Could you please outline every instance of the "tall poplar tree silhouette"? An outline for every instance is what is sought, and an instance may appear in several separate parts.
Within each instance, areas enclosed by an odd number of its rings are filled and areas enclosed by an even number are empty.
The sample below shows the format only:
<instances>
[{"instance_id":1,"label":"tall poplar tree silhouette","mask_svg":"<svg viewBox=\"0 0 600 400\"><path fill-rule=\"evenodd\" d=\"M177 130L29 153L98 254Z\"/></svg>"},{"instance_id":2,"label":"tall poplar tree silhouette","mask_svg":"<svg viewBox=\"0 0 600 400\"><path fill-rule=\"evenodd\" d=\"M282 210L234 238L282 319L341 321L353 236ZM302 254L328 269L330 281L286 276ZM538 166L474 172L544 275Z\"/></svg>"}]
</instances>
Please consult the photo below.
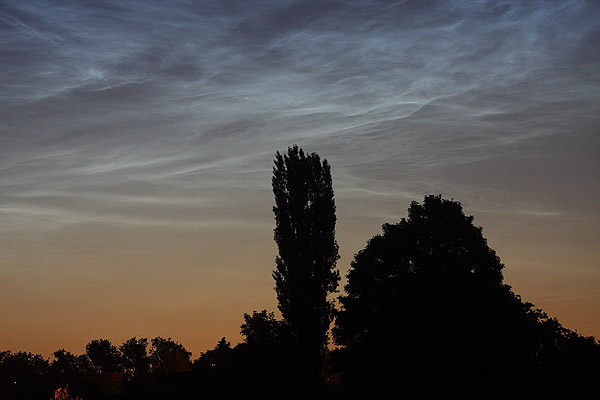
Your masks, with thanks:
<instances>
[{"instance_id":1,"label":"tall poplar tree silhouette","mask_svg":"<svg viewBox=\"0 0 600 400\"><path fill-rule=\"evenodd\" d=\"M327 298L329 294L336 291L340 277L335 265L339 258L338 247L335 237L335 205L330 166L326 160L321 161L316 153L306 154L295 145L288 149L287 155L277 152L274 162L272 184L275 201L274 211L276 223L274 237L278 247L279 254L276 260L276 269L273 273L280 310L296 347L298 358L298 365L307 374L304 378L310 381L320 377L328 331L333 315L333 303Z\"/></svg>"}]
</instances>

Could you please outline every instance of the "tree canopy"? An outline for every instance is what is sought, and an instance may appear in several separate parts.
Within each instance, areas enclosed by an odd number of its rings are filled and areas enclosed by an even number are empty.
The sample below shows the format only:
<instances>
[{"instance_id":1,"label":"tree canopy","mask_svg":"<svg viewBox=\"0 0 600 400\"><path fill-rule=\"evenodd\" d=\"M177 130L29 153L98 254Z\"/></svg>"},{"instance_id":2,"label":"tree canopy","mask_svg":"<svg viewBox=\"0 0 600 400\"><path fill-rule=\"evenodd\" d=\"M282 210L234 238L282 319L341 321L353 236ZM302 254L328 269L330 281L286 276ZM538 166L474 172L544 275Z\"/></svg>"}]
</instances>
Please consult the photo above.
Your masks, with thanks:
<instances>
[{"instance_id":1,"label":"tree canopy","mask_svg":"<svg viewBox=\"0 0 600 400\"><path fill-rule=\"evenodd\" d=\"M136 337L132 337L119 346L119 349L122 354L122 360L127 378L143 375L148 373L150 369L151 359L148 354L148 342L147 338L143 338L137 339Z\"/></svg>"},{"instance_id":2,"label":"tree canopy","mask_svg":"<svg viewBox=\"0 0 600 400\"><path fill-rule=\"evenodd\" d=\"M259 312L253 311L252 315L244 313L244 322L241 326L241 334L245 337L245 341L248 345L262 347L260 348L270 347L288 340L289 336L285 324L281 321L276 319L274 313L263 310Z\"/></svg>"},{"instance_id":3,"label":"tree canopy","mask_svg":"<svg viewBox=\"0 0 600 400\"><path fill-rule=\"evenodd\" d=\"M395 224L384 224L382 234L374 236L355 256L347 277L346 294L340 297L342 308L337 316L334 336L337 343L345 348L348 358L346 374L350 379L391 382L394 375L406 377L413 384L426 377L428 381L452 377L452 381L513 375L536 368L544 358L553 358L559 342L564 344L569 332L530 303L524 302L503 281L503 265L494 250L490 249L480 227L474 225L472 216L465 215L459 202L431 195L425 197L423 204L412 202L408 210L408 217Z\"/></svg>"},{"instance_id":4,"label":"tree canopy","mask_svg":"<svg viewBox=\"0 0 600 400\"><path fill-rule=\"evenodd\" d=\"M408 331L394 325L405 324L417 336L423 337L420 331L428 325L437 324L442 327L450 317L457 323L466 306L473 307L476 302L474 296L489 294L494 291L506 292L508 288L502 285L502 263L493 250L488 247L481 228L473 225L473 217L464 215L460 203L437 196L426 196L423 204L412 202L408 211L408 218L403 218L398 224L384 224L382 235L377 235L370 240L365 248L356 254L348 274L348 282L345 287L346 295L339 297L344 309L338 314L335 335L337 343L349 346L370 340L369 336L390 334L397 338L399 334L409 335ZM393 324L397 329L391 330L389 324Z\"/></svg>"},{"instance_id":5,"label":"tree canopy","mask_svg":"<svg viewBox=\"0 0 600 400\"><path fill-rule=\"evenodd\" d=\"M276 269L273 273L279 305L278 306L303 359L315 366L323 361L323 352L327 339L327 334L333 315L333 304L328 299L328 295L337 289L339 274L335 266L338 257L338 247L335 237L335 227L336 221L334 197L330 167L326 159L322 161L316 153L306 154L297 146L293 146L284 154L277 152L274 162L272 184L275 201L274 211L276 224L274 234L279 253L276 259Z\"/></svg>"},{"instance_id":6,"label":"tree canopy","mask_svg":"<svg viewBox=\"0 0 600 400\"><path fill-rule=\"evenodd\" d=\"M90 360L94 369L98 372L118 372L122 371L121 356L118 349L107 339L97 339L90 342L86 345L86 353Z\"/></svg>"}]
</instances>

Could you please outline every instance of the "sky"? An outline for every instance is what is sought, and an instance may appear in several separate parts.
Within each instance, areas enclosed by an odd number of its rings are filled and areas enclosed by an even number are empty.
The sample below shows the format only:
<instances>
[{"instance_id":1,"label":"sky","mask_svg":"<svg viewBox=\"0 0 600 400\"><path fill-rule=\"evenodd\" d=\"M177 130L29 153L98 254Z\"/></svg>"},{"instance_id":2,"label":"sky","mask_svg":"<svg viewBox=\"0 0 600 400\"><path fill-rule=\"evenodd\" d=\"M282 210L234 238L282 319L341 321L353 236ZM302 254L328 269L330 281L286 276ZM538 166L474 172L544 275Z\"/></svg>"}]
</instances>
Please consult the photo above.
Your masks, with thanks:
<instances>
[{"instance_id":1,"label":"sky","mask_svg":"<svg viewBox=\"0 0 600 400\"><path fill-rule=\"evenodd\" d=\"M338 269L344 277L356 252L386 224L405 218L409 204L433 193L460 201L505 265L504 278L517 294L584 336L600 336L600 1L283 1L0 1L0 350L29 351L49 357L60 347L79 355L91 339L106 338L118 345L130 337L173 337L197 357L224 337L233 344L243 341L239 333L244 313L278 308L272 275L276 257L271 179L274 154L295 144L330 161L337 208Z\"/></svg>"}]
</instances>

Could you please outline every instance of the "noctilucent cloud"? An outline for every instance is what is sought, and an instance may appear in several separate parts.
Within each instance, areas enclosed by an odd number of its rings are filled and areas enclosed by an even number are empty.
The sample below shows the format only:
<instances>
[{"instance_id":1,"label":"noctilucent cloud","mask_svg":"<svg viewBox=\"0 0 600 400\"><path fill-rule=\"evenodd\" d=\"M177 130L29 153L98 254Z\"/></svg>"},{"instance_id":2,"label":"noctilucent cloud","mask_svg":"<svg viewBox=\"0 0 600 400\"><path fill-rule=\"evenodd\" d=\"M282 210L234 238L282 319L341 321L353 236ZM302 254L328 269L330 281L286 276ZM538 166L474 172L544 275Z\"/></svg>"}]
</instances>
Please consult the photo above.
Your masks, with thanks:
<instances>
[{"instance_id":1,"label":"noctilucent cloud","mask_svg":"<svg viewBox=\"0 0 600 400\"><path fill-rule=\"evenodd\" d=\"M201 1L5 2L0 3L0 201L0 348L42 353L47 356L61 347L79 355L91 339L108 338L116 345L131 337L173 336L197 356L224 337L237 344L243 312L277 308L271 275L277 250L273 240L271 173L274 154L294 144L330 160L338 213L337 236L342 257L337 264L344 276L354 255L386 222L393 223L404 217L411 201L433 193L460 201L505 263L504 278L516 293L583 335L600 337L600 4L596 1Z\"/></svg>"}]
</instances>

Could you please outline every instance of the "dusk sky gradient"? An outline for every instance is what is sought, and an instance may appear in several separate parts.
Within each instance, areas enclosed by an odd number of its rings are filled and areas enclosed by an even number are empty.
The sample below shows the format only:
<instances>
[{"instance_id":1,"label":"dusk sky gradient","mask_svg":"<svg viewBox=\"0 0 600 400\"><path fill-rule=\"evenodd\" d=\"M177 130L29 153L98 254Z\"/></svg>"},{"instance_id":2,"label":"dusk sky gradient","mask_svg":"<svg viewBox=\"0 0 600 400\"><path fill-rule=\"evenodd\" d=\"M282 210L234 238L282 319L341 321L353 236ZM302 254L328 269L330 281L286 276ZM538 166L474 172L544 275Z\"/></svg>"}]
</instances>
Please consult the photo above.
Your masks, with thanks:
<instances>
[{"instance_id":1,"label":"dusk sky gradient","mask_svg":"<svg viewBox=\"0 0 600 400\"><path fill-rule=\"evenodd\" d=\"M345 275L353 257L383 225L403 218L410 203L432 193L460 201L503 261L505 281L520 295L583 336L600 336L600 1L194 1L0 1L0 350L29 351L49 356L60 347L80 355L91 339L106 338L118 345L130 337L173 337L197 357L223 337L238 344L243 312L277 308L272 272L277 251L273 238L271 175L275 153L295 144L330 161L337 207L340 274Z\"/></svg>"}]
</instances>

